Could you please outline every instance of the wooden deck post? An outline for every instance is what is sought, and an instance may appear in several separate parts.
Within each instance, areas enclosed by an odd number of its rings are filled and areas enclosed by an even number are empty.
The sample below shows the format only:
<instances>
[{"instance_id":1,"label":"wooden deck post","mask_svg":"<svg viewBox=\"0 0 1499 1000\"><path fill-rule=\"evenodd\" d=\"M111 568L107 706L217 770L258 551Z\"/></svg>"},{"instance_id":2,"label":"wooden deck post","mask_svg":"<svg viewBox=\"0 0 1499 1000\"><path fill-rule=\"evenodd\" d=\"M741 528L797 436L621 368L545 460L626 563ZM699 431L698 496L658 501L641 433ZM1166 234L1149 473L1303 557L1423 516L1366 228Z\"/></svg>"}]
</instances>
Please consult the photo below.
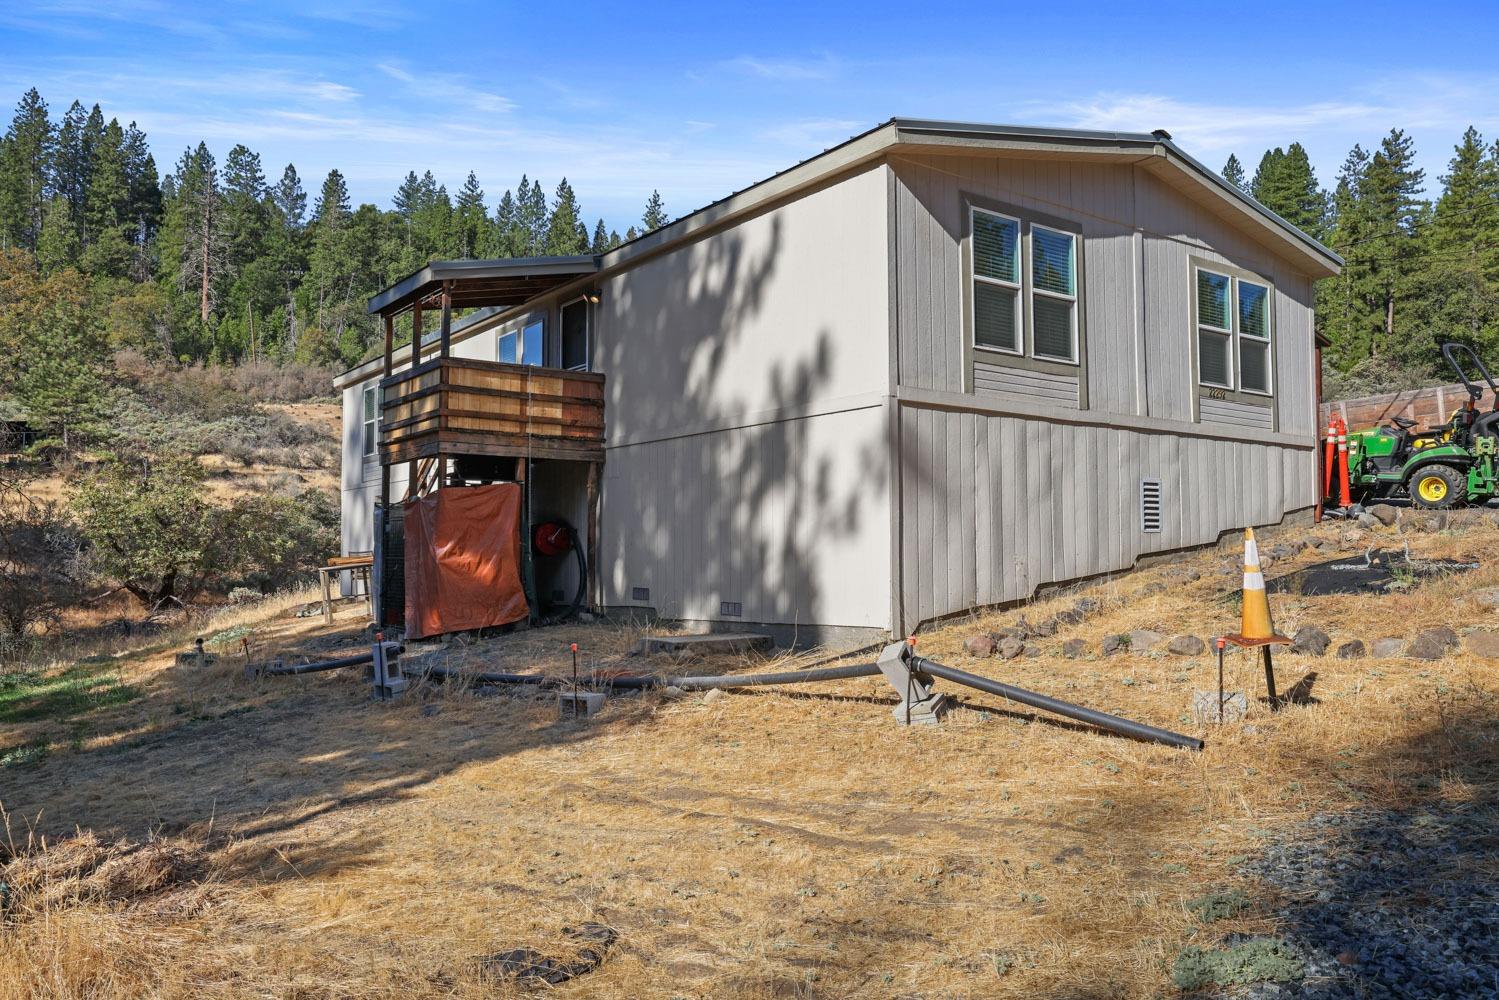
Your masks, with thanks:
<instances>
[{"instance_id":1,"label":"wooden deck post","mask_svg":"<svg viewBox=\"0 0 1499 1000\"><path fill-rule=\"evenodd\" d=\"M384 318L384 343L382 380L389 379L393 372L394 317L387 314ZM391 474L390 467L379 454L379 449L377 444L377 459L381 460L381 505L388 508L390 501ZM377 386L376 424L377 434L382 415L384 399L384 389Z\"/></svg>"},{"instance_id":2,"label":"wooden deck post","mask_svg":"<svg viewBox=\"0 0 1499 1000\"><path fill-rule=\"evenodd\" d=\"M444 282L441 295L440 352L440 356L445 359L450 356L451 322L451 315L452 293L451 282Z\"/></svg>"},{"instance_id":3,"label":"wooden deck post","mask_svg":"<svg viewBox=\"0 0 1499 1000\"><path fill-rule=\"evenodd\" d=\"M420 364L420 356L423 320L423 309L419 300L412 306L413 326L411 353L411 363L410 368L414 370Z\"/></svg>"},{"instance_id":4,"label":"wooden deck post","mask_svg":"<svg viewBox=\"0 0 1499 1000\"><path fill-rule=\"evenodd\" d=\"M591 461L588 465L587 484L587 569L588 573L587 594L590 610L598 610L601 605L601 597L598 590L599 571L598 566L600 527L600 463Z\"/></svg>"}]
</instances>

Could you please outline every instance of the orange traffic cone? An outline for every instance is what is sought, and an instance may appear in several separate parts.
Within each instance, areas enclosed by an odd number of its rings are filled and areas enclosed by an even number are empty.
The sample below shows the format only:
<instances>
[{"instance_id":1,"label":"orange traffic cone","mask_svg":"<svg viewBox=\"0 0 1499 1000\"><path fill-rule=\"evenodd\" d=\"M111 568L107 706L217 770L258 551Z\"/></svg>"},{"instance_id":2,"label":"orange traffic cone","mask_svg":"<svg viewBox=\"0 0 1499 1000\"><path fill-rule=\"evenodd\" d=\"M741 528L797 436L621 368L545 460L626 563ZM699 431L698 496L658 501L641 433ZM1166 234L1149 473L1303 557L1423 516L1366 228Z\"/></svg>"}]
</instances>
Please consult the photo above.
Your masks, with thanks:
<instances>
[{"instance_id":1,"label":"orange traffic cone","mask_svg":"<svg viewBox=\"0 0 1499 1000\"><path fill-rule=\"evenodd\" d=\"M1226 640L1242 647L1255 647L1276 644L1289 644L1292 640L1276 633L1271 618L1264 580L1260 567L1256 541L1252 528L1245 528L1245 557L1240 634L1223 636Z\"/></svg>"}]
</instances>

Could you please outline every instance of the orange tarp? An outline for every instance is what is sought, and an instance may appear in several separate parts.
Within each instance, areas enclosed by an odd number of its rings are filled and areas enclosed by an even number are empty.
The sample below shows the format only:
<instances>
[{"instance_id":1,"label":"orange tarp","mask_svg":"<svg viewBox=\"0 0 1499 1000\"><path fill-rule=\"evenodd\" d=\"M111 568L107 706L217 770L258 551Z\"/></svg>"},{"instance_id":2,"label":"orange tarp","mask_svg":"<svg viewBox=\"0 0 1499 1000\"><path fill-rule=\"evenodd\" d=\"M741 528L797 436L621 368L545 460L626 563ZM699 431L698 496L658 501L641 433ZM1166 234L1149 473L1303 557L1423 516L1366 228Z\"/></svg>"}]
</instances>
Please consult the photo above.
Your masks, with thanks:
<instances>
[{"instance_id":1,"label":"orange tarp","mask_svg":"<svg viewBox=\"0 0 1499 1000\"><path fill-rule=\"evenodd\" d=\"M441 488L407 505L405 520L405 615L407 635L412 638L505 624L526 618L529 611L520 574L520 535L521 487L516 483L483 486Z\"/></svg>"}]
</instances>

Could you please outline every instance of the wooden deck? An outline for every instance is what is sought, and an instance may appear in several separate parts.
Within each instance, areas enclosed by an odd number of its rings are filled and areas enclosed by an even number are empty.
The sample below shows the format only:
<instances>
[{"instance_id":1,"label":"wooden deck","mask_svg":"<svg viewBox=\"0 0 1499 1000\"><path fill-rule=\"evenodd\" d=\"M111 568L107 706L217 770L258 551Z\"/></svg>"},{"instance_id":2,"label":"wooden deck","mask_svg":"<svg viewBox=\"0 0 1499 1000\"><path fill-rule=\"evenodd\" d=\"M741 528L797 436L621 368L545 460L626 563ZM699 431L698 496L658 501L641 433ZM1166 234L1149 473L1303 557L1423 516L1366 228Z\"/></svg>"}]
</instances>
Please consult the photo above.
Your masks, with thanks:
<instances>
[{"instance_id":1,"label":"wooden deck","mask_svg":"<svg viewBox=\"0 0 1499 1000\"><path fill-rule=\"evenodd\" d=\"M416 367L392 374L381 382L382 411L379 426L379 449L382 466L428 458L474 455L603 462L604 375L450 357L436 357Z\"/></svg>"}]
</instances>

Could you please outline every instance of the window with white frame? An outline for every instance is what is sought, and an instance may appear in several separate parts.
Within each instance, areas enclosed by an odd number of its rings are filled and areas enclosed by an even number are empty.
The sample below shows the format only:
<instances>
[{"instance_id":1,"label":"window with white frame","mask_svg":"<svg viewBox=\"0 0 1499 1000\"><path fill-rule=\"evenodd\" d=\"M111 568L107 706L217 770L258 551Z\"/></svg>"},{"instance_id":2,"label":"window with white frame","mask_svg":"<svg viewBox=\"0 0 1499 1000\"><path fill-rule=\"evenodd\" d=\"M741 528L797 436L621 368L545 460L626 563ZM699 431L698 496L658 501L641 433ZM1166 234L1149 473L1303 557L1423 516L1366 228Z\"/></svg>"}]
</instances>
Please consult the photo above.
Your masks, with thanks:
<instances>
[{"instance_id":1,"label":"window with white frame","mask_svg":"<svg viewBox=\"0 0 1499 1000\"><path fill-rule=\"evenodd\" d=\"M361 427L363 456L367 458L372 457L376 454L377 446L378 402L378 385L372 385L364 388L362 395L362 418Z\"/></svg>"},{"instance_id":2,"label":"window with white frame","mask_svg":"<svg viewBox=\"0 0 1499 1000\"><path fill-rule=\"evenodd\" d=\"M544 327L542 321L536 320L520 329L503 332L498 335L496 358L500 362L538 366L544 365Z\"/></svg>"},{"instance_id":3,"label":"window with white frame","mask_svg":"<svg viewBox=\"0 0 1499 1000\"><path fill-rule=\"evenodd\" d=\"M1078 311L1079 295L1077 267L1078 237L1073 233L985 209L970 207L973 345L976 349L1069 364L1079 363Z\"/></svg>"},{"instance_id":4,"label":"window with white frame","mask_svg":"<svg viewBox=\"0 0 1499 1000\"><path fill-rule=\"evenodd\" d=\"M1267 284L1197 266L1195 280L1197 331L1198 377L1201 385L1213 388L1268 396L1273 392L1270 309L1270 288Z\"/></svg>"}]
</instances>

